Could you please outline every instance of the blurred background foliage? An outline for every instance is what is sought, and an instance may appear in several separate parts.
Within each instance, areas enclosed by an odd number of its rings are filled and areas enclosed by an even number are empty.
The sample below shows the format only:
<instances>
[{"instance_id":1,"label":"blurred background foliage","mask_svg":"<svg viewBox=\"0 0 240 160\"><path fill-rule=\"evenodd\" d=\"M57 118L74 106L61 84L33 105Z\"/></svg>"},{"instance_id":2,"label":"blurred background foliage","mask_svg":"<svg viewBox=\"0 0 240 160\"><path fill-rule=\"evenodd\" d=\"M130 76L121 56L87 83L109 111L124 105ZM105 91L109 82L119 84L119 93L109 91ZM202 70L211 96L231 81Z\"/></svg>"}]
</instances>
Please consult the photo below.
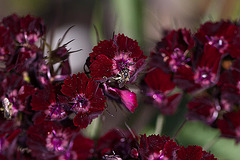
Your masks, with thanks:
<instances>
[{"instance_id":1,"label":"blurred background foliage","mask_svg":"<svg viewBox=\"0 0 240 160\"><path fill-rule=\"evenodd\" d=\"M75 25L74 29L71 30L65 40L66 42L74 39L76 40L67 47L73 50L83 49L80 53L74 53L71 57L72 69L74 73L83 71L82 67L93 46L97 44L97 40L110 39L114 33L122 33L138 41L145 55L149 55L150 51L154 48L156 42L161 40L164 30L169 29L176 29L184 27L191 29L193 33L198 28L200 24L206 21L217 21L223 19L239 20L240 14L240 0L144 0L48 0L0 0L0 15L1 19L6 16L15 13L22 16L28 14L42 17L47 25L50 44L54 44L70 26ZM157 109L142 103L142 98L137 88L132 86L132 90L138 93L138 108L134 114L130 115L118 108L112 107L107 108L109 113L105 112L103 116L95 120L85 131L88 136L93 137L106 133L109 129L116 127L120 127L127 129L127 125L137 133L156 134L164 134L173 137L178 129L184 121L184 115L186 112L186 104L189 97L185 96L175 115L163 117ZM176 139L180 145L200 145L214 154L218 159L233 160L238 160L240 156L240 145L235 144L233 139L218 138L220 133L217 129L211 128L199 122L186 122ZM97 38L94 25L99 35ZM99 130L98 135L95 133Z\"/></svg>"}]
</instances>

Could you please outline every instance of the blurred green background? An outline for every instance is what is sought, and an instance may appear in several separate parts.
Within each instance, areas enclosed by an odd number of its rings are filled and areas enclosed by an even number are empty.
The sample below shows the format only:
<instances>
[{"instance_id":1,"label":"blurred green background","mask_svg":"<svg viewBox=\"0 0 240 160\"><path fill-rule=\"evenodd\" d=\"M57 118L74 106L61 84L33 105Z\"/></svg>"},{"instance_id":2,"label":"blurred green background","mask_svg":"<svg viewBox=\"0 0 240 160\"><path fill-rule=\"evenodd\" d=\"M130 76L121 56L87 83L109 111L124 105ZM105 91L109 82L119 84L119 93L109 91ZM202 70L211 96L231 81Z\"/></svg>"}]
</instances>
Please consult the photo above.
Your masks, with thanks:
<instances>
[{"instance_id":1,"label":"blurred green background","mask_svg":"<svg viewBox=\"0 0 240 160\"><path fill-rule=\"evenodd\" d=\"M97 44L97 37L93 26L96 26L100 40L106 39L110 39L114 33L122 33L138 41L145 55L149 55L150 51L154 48L156 42L161 40L164 29L175 29L184 27L190 28L194 33L201 23L209 20L214 21L225 19L237 20L240 16L240 0L144 0L49 0L0 0L0 17L2 18L11 14L15 13L22 16L28 14L42 17L47 25L49 40L53 45L63 34L70 26L75 25L66 38L66 42L72 39L76 40L69 46L72 50L83 49L82 51L71 56L71 60L73 72L81 72L84 62L91 50L93 46ZM185 102L183 101L180 106L176 115L164 117L160 115L159 111L151 106L142 105L141 97L139 94L139 106L133 116L112 107L108 109L111 114L105 113L100 119L94 120L94 123L85 132L91 136L94 136L97 127L101 135L105 133L110 129L114 127L121 127L126 129L125 122L137 133L146 133L147 135L162 132L160 133L173 137L177 129L184 120L184 114L186 113ZM182 129L176 139L180 145L199 145L209 148L209 151L221 160L240 160L240 146L235 144L234 140L222 138L215 139L219 136L219 131L209 127L199 122L187 122ZM138 92L137 88L131 88L136 92Z\"/></svg>"}]
</instances>

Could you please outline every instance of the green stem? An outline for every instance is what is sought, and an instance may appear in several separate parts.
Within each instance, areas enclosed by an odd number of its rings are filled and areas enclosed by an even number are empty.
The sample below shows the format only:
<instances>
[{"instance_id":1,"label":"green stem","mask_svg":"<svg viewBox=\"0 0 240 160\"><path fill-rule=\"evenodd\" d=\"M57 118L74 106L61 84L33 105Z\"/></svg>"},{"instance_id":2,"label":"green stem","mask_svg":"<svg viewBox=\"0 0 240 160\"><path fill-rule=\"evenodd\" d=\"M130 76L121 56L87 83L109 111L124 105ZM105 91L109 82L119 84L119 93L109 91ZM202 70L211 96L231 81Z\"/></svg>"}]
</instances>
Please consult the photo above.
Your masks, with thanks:
<instances>
[{"instance_id":1,"label":"green stem","mask_svg":"<svg viewBox=\"0 0 240 160\"><path fill-rule=\"evenodd\" d=\"M186 124L187 120L185 119L183 122L174 135L173 137L174 141L182 129L185 124Z\"/></svg>"},{"instance_id":2,"label":"green stem","mask_svg":"<svg viewBox=\"0 0 240 160\"><path fill-rule=\"evenodd\" d=\"M220 134L218 132L217 135L210 141L206 144L205 144L203 148L204 148L205 151L208 151L219 139L220 138Z\"/></svg>"},{"instance_id":3,"label":"green stem","mask_svg":"<svg viewBox=\"0 0 240 160\"><path fill-rule=\"evenodd\" d=\"M163 128L164 120L164 116L165 115L159 114L157 118L155 130L155 134L157 134L161 135L162 130Z\"/></svg>"}]
</instances>

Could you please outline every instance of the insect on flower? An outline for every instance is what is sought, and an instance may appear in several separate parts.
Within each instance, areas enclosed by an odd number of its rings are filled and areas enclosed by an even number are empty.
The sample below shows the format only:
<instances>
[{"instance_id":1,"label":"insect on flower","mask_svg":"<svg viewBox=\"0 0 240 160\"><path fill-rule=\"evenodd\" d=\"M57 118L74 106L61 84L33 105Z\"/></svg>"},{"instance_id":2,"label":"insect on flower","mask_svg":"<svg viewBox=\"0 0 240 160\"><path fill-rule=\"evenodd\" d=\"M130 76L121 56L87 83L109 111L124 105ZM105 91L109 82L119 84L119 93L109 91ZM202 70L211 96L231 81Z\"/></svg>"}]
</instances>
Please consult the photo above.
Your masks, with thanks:
<instances>
[{"instance_id":1,"label":"insect on flower","mask_svg":"<svg viewBox=\"0 0 240 160\"><path fill-rule=\"evenodd\" d=\"M117 81L119 83L119 87L122 88L126 83L127 82L128 82L130 78L129 69L127 68L125 68L119 72L113 79Z\"/></svg>"},{"instance_id":2,"label":"insect on flower","mask_svg":"<svg viewBox=\"0 0 240 160\"><path fill-rule=\"evenodd\" d=\"M3 108L1 110L5 111L4 112L4 117L8 119L11 119L11 117L13 113L12 108L13 104L9 102L11 101L8 100L8 98L4 98L2 102L2 104Z\"/></svg>"}]
</instances>

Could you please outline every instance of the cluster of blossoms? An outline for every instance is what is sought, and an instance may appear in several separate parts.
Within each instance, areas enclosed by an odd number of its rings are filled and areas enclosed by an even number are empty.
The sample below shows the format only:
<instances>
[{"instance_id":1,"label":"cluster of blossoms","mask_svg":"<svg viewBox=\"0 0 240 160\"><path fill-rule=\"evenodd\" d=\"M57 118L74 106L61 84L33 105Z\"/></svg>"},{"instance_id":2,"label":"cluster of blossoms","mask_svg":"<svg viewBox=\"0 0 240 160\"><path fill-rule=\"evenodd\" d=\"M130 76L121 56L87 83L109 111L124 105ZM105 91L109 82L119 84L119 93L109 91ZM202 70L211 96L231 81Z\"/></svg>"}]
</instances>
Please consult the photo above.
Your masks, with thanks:
<instances>
[{"instance_id":1,"label":"cluster of blossoms","mask_svg":"<svg viewBox=\"0 0 240 160\"><path fill-rule=\"evenodd\" d=\"M92 50L85 64L85 73L71 74L71 68L69 62L69 56L73 51L67 50L67 44L62 44L65 35L59 41L55 50L46 42L46 28L41 19L30 16L20 17L14 14L3 19L0 23L0 99L1 103L0 122L0 159L32 159L61 160L104 159L109 160L113 159L172 160L215 160L214 155L205 151L199 146L179 146L174 140L164 136L154 135L148 136L144 135L138 136L132 132L115 129L111 130L97 140L93 140L83 136L82 130L92 123L92 120L98 117L106 110L108 101L112 101L132 113L137 109L137 95L129 89L128 85L135 84L139 73L147 68L146 73L141 84L141 91L146 96L146 100L159 108L162 114L172 115L176 112L178 104L182 98L183 93L188 93L194 96L188 104L189 111L187 115L187 120L200 120L214 127L218 127L221 131L223 136L235 138L240 141L240 113L239 109L240 79L240 66L239 51L240 26L231 22L205 23L193 36L187 29L180 29L176 31L169 31L165 37L158 43L155 50L151 54L149 63L145 63L147 58L136 42L123 34L114 35L112 39L99 42Z\"/></svg>"},{"instance_id":2,"label":"cluster of blossoms","mask_svg":"<svg viewBox=\"0 0 240 160\"><path fill-rule=\"evenodd\" d=\"M188 111L186 115L187 120L198 120L215 128L219 128L223 137L234 138L238 143L240 139L240 93L240 52L239 48L240 44L240 28L239 24L228 21L222 21L218 22L207 22L201 26L195 34L191 34L189 30L183 29L168 31L163 39L157 43L155 50L151 52L150 59L148 66L149 71L146 75L143 81L143 91L150 103L159 108L162 114L169 115L174 114L183 94L188 94L191 98L187 105Z\"/></svg>"}]
</instances>

